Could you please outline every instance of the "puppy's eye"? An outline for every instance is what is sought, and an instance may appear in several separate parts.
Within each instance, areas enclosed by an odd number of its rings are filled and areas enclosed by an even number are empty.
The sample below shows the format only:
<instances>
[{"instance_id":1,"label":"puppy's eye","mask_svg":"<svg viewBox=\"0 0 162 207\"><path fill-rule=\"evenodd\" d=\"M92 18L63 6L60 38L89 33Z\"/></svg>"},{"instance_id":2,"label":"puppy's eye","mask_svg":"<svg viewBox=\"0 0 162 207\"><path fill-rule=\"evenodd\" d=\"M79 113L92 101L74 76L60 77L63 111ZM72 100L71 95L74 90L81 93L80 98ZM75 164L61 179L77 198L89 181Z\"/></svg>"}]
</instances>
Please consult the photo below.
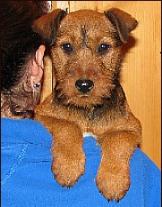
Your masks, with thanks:
<instances>
[{"instance_id":1,"label":"puppy's eye","mask_svg":"<svg viewBox=\"0 0 162 207\"><path fill-rule=\"evenodd\" d=\"M64 45L63 43L61 47L64 51L64 52L68 53L68 54L72 52L73 50L73 48L71 44L69 43L64 43Z\"/></svg>"},{"instance_id":2,"label":"puppy's eye","mask_svg":"<svg viewBox=\"0 0 162 207\"><path fill-rule=\"evenodd\" d=\"M98 50L99 53L105 53L112 47L108 44L103 43L99 45Z\"/></svg>"}]
</instances>

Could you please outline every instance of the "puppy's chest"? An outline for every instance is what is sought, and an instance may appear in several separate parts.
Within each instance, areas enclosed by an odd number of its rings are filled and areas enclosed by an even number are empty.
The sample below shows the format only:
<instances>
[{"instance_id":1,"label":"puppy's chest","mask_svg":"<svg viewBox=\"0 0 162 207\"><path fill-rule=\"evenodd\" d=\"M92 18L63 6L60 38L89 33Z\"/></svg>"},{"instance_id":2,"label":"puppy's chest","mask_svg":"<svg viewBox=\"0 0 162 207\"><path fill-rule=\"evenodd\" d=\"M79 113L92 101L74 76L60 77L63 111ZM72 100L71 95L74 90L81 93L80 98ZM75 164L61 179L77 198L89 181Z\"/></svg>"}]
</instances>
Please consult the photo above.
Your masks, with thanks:
<instances>
[{"instance_id":1,"label":"puppy's chest","mask_svg":"<svg viewBox=\"0 0 162 207\"><path fill-rule=\"evenodd\" d=\"M109 128L111 128L112 123L112 119L113 113L107 110L99 108L96 110L91 110L77 109L65 107L61 107L57 105L55 105L54 107L53 105L52 116L58 119L61 119L73 122L78 125L81 129L83 134L86 135L83 133L90 133L97 136L98 134L102 133Z\"/></svg>"}]
</instances>

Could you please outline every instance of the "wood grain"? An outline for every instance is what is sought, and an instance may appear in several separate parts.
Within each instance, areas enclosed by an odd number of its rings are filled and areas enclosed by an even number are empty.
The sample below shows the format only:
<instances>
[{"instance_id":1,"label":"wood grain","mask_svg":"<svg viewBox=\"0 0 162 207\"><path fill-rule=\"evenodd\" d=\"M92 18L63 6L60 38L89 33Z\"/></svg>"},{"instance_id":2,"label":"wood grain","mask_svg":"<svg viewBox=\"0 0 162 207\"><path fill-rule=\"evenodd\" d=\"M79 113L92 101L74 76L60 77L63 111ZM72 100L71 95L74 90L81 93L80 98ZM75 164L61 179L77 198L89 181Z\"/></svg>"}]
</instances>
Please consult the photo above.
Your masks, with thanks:
<instances>
[{"instance_id":1,"label":"wood grain","mask_svg":"<svg viewBox=\"0 0 162 207\"><path fill-rule=\"evenodd\" d=\"M161 6L160 1L54 1L52 9L59 8L66 9L67 7L70 12L81 9L92 9L100 11L104 11L112 7L117 7L124 10L129 13L137 19L139 23L138 27L132 33L136 40L135 44L128 52L124 60L122 74L122 84L125 90L128 102L133 112L140 120L142 124L143 128L143 138L142 149L160 168L161 158L161 138L160 140L161 128L160 126L161 122L161 106L160 108L161 102L160 100L161 94L160 86L161 82L161 60L160 47L161 43L160 34L161 29L160 26L161 14L160 10ZM46 78L50 84L50 79ZM50 93L49 89L46 93ZM45 94L44 97L45 98L47 94Z\"/></svg>"}]
</instances>

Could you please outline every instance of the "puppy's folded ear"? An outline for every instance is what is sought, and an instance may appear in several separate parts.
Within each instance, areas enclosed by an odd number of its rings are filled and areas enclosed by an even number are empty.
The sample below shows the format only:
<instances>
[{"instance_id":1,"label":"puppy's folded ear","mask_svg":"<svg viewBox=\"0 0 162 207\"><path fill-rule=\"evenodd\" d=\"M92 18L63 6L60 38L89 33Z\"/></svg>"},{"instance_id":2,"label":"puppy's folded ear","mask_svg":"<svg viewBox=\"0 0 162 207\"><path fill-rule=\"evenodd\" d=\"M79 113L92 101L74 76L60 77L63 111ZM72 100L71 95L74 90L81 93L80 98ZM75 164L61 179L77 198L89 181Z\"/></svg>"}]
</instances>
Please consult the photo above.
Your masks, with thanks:
<instances>
[{"instance_id":1,"label":"puppy's folded ear","mask_svg":"<svg viewBox=\"0 0 162 207\"><path fill-rule=\"evenodd\" d=\"M134 18L129 14L124 11L121 10L117 8L112 8L107 11L104 12L106 16L112 24L117 30L121 41L124 43L126 43L128 41L129 33L136 27L138 23L136 19Z\"/></svg>"},{"instance_id":2,"label":"puppy's folded ear","mask_svg":"<svg viewBox=\"0 0 162 207\"><path fill-rule=\"evenodd\" d=\"M63 10L59 9L57 9L47 14L43 16L42 16L34 21L32 27L33 31L37 33L44 39L46 43L51 45L55 41L56 33L60 23L64 16L66 16L67 13Z\"/></svg>"}]
</instances>

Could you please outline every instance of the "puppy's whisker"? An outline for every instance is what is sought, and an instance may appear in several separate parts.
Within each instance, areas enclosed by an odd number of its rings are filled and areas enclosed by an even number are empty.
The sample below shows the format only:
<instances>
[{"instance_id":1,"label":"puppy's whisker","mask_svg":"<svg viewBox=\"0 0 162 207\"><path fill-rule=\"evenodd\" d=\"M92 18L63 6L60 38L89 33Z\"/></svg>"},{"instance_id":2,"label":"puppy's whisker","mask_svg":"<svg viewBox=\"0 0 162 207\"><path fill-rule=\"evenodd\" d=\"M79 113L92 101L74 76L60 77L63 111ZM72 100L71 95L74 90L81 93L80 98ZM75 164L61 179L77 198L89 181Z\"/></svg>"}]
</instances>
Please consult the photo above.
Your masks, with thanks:
<instances>
[{"instance_id":1,"label":"puppy's whisker","mask_svg":"<svg viewBox=\"0 0 162 207\"><path fill-rule=\"evenodd\" d=\"M63 96L63 94L59 93L58 96L59 98Z\"/></svg>"},{"instance_id":2,"label":"puppy's whisker","mask_svg":"<svg viewBox=\"0 0 162 207\"><path fill-rule=\"evenodd\" d=\"M57 85L56 88L56 90L62 90L62 87L59 85Z\"/></svg>"}]
</instances>

